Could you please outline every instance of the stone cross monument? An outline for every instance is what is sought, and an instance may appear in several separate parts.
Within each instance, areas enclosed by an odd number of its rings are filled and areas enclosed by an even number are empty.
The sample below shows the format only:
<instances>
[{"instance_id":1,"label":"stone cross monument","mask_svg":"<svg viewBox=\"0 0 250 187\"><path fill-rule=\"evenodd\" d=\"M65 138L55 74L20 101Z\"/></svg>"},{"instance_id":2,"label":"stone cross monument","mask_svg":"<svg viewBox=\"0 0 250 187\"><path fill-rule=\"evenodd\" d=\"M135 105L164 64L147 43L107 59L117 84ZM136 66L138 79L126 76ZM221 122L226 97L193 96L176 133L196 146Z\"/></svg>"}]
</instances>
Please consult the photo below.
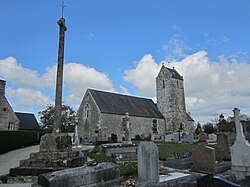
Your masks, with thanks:
<instances>
[{"instance_id":1,"label":"stone cross monument","mask_svg":"<svg viewBox=\"0 0 250 187\"><path fill-rule=\"evenodd\" d=\"M250 145L246 139L243 133L243 130L242 125L240 121L240 111L237 107L233 110L234 114L234 118L236 130L236 139L234 143L231 148L231 163L232 161L231 173L235 176L237 180L241 180L247 178L245 177L250 176Z\"/></svg>"},{"instance_id":2,"label":"stone cross monument","mask_svg":"<svg viewBox=\"0 0 250 187\"><path fill-rule=\"evenodd\" d=\"M27 175L28 176L38 175L44 173L70 168L76 167L83 166L87 160L87 158L81 151L77 150L72 150L72 143L71 136L65 133L60 133L61 123L61 116L62 96L63 74L63 69L64 47L64 42L65 32L67 29L65 25L65 20L62 16L57 22L60 28L59 37L58 61L57 72L56 92L55 105L55 119L53 129L53 133L47 133L41 137L39 152L31 154L29 159L23 160L20 162L20 166L16 168L11 168L9 174L12 176L20 175L23 176Z\"/></svg>"},{"instance_id":3,"label":"stone cross monument","mask_svg":"<svg viewBox=\"0 0 250 187\"><path fill-rule=\"evenodd\" d=\"M125 114L125 124L126 122L125 127L125 135L124 133L125 137L124 141L128 144L132 144L131 139L131 132L130 123L129 114L127 111Z\"/></svg>"},{"instance_id":4,"label":"stone cross monument","mask_svg":"<svg viewBox=\"0 0 250 187\"><path fill-rule=\"evenodd\" d=\"M62 16L57 22L60 28L59 33L59 44L58 55L57 74L56 85L55 104L55 117L53 129L53 133L59 133L61 129L61 117L62 99L62 95L63 77L63 68L64 52L64 48L65 32L67 29L67 27L65 25L65 20Z\"/></svg>"}]
</instances>

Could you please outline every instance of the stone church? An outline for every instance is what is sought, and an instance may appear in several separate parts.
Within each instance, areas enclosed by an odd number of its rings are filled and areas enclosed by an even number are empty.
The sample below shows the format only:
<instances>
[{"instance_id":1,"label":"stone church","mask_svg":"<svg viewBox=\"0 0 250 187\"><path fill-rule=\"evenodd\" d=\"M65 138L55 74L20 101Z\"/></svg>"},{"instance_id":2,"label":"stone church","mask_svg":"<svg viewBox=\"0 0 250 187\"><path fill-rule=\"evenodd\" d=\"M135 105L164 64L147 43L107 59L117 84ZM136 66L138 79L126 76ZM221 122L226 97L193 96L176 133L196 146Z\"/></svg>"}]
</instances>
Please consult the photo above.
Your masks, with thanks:
<instances>
[{"instance_id":1,"label":"stone church","mask_svg":"<svg viewBox=\"0 0 250 187\"><path fill-rule=\"evenodd\" d=\"M20 122L18 118L12 108L5 96L5 87L6 81L0 79L0 130L18 130L19 128L19 124Z\"/></svg>"},{"instance_id":2,"label":"stone church","mask_svg":"<svg viewBox=\"0 0 250 187\"><path fill-rule=\"evenodd\" d=\"M175 132L180 129L185 132L189 132L193 129L194 121L186 111L184 89L183 83L184 79L174 68L172 69L165 67L163 64L156 79L156 83L157 105L150 99L114 93L91 89L87 89L77 112L78 118L79 138L80 136L81 141L88 142L103 141L114 140L121 141L138 138L150 138L151 140L164 139L164 134L171 132Z\"/></svg>"}]
</instances>

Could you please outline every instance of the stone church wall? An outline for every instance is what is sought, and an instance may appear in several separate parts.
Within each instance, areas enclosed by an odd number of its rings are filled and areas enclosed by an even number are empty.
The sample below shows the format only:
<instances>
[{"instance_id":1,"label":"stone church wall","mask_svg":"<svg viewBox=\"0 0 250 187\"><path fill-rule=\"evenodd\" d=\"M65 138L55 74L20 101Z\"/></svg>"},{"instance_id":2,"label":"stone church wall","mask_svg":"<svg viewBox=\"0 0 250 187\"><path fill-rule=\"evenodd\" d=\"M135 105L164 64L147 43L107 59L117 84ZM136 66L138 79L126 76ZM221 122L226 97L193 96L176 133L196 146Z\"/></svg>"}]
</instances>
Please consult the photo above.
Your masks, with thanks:
<instances>
[{"instance_id":1,"label":"stone church wall","mask_svg":"<svg viewBox=\"0 0 250 187\"><path fill-rule=\"evenodd\" d=\"M90 141L94 141L95 139L96 134L95 133L97 126L98 123L100 119L100 112L93 99L89 93L87 92L86 92L81 103L77 113L78 119L78 125L79 131L78 129L80 140L83 141L89 142ZM90 109L88 111L88 117L86 109ZM89 108L86 107L89 106Z\"/></svg>"},{"instance_id":2,"label":"stone church wall","mask_svg":"<svg viewBox=\"0 0 250 187\"><path fill-rule=\"evenodd\" d=\"M102 132L105 133L106 137L110 137L112 133L117 134L118 138L118 141L122 141L123 133L123 117L125 117L125 115L103 114L101 114L102 124L101 123L102 128ZM130 128L131 137L133 138L137 135L148 137L149 135L153 134L152 128L153 126L153 119L151 118L129 116ZM157 119L157 123L158 135L162 137L165 133L165 120L163 119Z\"/></svg>"},{"instance_id":3,"label":"stone church wall","mask_svg":"<svg viewBox=\"0 0 250 187\"><path fill-rule=\"evenodd\" d=\"M100 113L99 109L96 104L90 93L87 91L84 96L77 113L78 119L78 129L80 140L83 142L106 141L111 139L111 134L117 135L117 140L122 142L122 137L124 136L123 131L123 119L125 115L110 114L104 113ZM153 133L152 129L153 125L153 118L137 117L129 116L130 125L131 129L131 136L133 139L137 135L143 135L146 137ZM157 119L157 122L158 136L164 136L165 132L165 119Z\"/></svg>"}]
</instances>

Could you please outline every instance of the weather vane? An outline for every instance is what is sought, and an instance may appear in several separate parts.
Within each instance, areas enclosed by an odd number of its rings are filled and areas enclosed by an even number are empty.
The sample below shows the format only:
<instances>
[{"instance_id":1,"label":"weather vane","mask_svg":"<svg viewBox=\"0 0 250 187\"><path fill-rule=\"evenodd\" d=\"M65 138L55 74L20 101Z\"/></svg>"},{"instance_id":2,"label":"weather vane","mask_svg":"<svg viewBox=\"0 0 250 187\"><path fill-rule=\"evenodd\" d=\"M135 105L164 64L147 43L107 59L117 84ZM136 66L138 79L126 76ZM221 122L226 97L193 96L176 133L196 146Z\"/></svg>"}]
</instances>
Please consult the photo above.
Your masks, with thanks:
<instances>
[{"instance_id":1,"label":"weather vane","mask_svg":"<svg viewBox=\"0 0 250 187\"><path fill-rule=\"evenodd\" d=\"M64 9L66 6L64 4L64 0L62 0L62 2L60 6L62 7L62 19L63 17Z\"/></svg>"}]
</instances>

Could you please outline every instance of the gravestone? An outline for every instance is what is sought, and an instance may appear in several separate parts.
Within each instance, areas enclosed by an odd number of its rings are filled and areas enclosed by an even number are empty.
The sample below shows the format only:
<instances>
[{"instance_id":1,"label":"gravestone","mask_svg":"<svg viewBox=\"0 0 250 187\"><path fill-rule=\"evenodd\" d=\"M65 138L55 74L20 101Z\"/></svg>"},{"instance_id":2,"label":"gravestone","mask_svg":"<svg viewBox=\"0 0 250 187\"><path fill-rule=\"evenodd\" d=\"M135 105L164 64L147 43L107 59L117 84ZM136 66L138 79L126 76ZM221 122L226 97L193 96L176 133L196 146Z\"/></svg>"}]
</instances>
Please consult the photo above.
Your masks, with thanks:
<instances>
[{"instance_id":1,"label":"gravestone","mask_svg":"<svg viewBox=\"0 0 250 187\"><path fill-rule=\"evenodd\" d=\"M245 177L250 176L250 145L248 141L245 138L243 131L242 125L240 121L240 110L236 108L233 110L234 114L234 118L236 130L236 139L232 147L231 148L232 171L232 174L234 174L237 180L241 180L247 178Z\"/></svg>"},{"instance_id":2,"label":"gravestone","mask_svg":"<svg viewBox=\"0 0 250 187\"><path fill-rule=\"evenodd\" d=\"M124 135L124 142L129 144L133 143L131 141L131 130L129 116L129 114L128 111L125 115L125 119L124 117L125 122Z\"/></svg>"},{"instance_id":3,"label":"gravestone","mask_svg":"<svg viewBox=\"0 0 250 187\"><path fill-rule=\"evenodd\" d=\"M78 146L79 148L80 144L78 133L78 125L76 122L74 130L74 144L77 148Z\"/></svg>"},{"instance_id":4,"label":"gravestone","mask_svg":"<svg viewBox=\"0 0 250 187\"><path fill-rule=\"evenodd\" d=\"M212 134L208 134L208 139L211 141L217 141L217 135L214 133L210 133Z\"/></svg>"},{"instance_id":5,"label":"gravestone","mask_svg":"<svg viewBox=\"0 0 250 187\"><path fill-rule=\"evenodd\" d=\"M192 133L188 133L190 134L185 134L183 137L182 141L189 143L194 143L194 134Z\"/></svg>"},{"instance_id":6,"label":"gravestone","mask_svg":"<svg viewBox=\"0 0 250 187\"><path fill-rule=\"evenodd\" d=\"M225 158L229 157L230 153L230 149L228 135L224 133L218 133L217 136L217 145L216 152L218 153L216 153L219 157L224 158Z\"/></svg>"},{"instance_id":7,"label":"gravestone","mask_svg":"<svg viewBox=\"0 0 250 187\"><path fill-rule=\"evenodd\" d=\"M138 180L141 181L146 181L154 183L158 183L159 181L159 159L158 148L156 144L152 142L141 142L138 147Z\"/></svg>"},{"instance_id":8,"label":"gravestone","mask_svg":"<svg viewBox=\"0 0 250 187\"><path fill-rule=\"evenodd\" d=\"M200 132L198 136L198 141L201 142L207 142L207 134L203 132Z\"/></svg>"},{"instance_id":9,"label":"gravestone","mask_svg":"<svg viewBox=\"0 0 250 187\"><path fill-rule=\"evenodd\" d=\"M214 172L215 168L215 152L214 148L213 148L206 146L207 147L195 150L192 151L192 155L193 165L192 169L193 171L210 172Z\"/></svg>"},{"instance_id":10,"label":"gravestone","mask_svg":"<svg viewBox=\"0 0 250 187\"><path fill-rule=\"evenodd\" d=\"M192 170L195 171L206 173L217 173L229 170L231 167L231 162L227 161L222 161L217 163L215 159L215 152L214 148L206 146L207 147L195 150L192 151L192 155L193 165Z\"/></svg>"},{"instance_id":11,"label":"gravestone","mask_svg":"<svg viewBox=\"0 0 250 187\"><path fill-rule=\"evenodd\" d=\"M192 153L190 152L186 153L174 153L174 157L167 158L165 162L164 161L163 165L171 168L181 169L183 170L185 169L189 169L191 168L193 164L192 157Z\"/></svg>"},{"instance_id":12,"label":"gravestone","mask_svg":"<svg viewBox=\"0 0 250 187\"><path fill-rule=\"evenodd\" d=\"M166 134L165 137L165 142L171 142L172 140L172 134Z\"/></svg>"}]
</instances>

